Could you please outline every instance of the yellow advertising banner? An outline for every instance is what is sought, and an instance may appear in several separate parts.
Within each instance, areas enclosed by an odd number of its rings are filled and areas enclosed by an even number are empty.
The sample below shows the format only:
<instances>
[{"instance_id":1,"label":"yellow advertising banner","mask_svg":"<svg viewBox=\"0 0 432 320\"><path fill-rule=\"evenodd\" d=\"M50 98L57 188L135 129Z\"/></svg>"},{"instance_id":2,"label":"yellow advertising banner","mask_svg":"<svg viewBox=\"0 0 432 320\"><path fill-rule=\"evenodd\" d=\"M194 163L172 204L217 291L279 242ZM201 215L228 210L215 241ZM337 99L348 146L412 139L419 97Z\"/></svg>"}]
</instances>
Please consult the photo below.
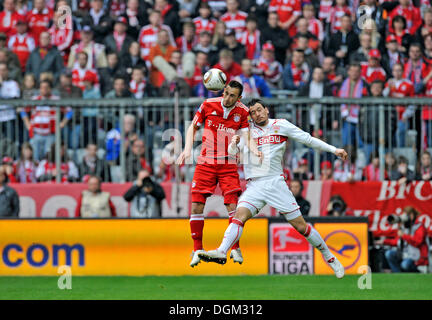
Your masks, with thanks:
<instances>
[{"instance_id":1,"label":"yellow advertising banner","mask_svg":"<svg viewBox=\"0 0 432 320\"><path fill-rule=\"evenodd\" d=\"M66 220L0 220L0 275L58 275L58 267L62 265L71 265L73 275L230 275L248 274L255 275L268 273L268 219L255 219L248 222L240 242L245 261L242 265L234 264L229 258L225 265L201 262L195 269L189 266L193 247L190 232L189 219L126 219L88 220L84 219ZM205 219L203 241L204 249L210 250L218 247L228 224L228 219Z\"/></svg>"},{"instance_id":2,"label":"yellow advertising banner","mask_svg":"<svg viewBox=\"0 0 432 320\"><path fill-rule=\"evenodd\" d=\"M358 274L358 268L363 265L368 265L368 228L367 223L315 223L314 228L320 233L330 250L344 266L346 274ZM314 274L333 274L333 271L327 264L319 250L314 249Z\"/></svg>"}]
</instances>

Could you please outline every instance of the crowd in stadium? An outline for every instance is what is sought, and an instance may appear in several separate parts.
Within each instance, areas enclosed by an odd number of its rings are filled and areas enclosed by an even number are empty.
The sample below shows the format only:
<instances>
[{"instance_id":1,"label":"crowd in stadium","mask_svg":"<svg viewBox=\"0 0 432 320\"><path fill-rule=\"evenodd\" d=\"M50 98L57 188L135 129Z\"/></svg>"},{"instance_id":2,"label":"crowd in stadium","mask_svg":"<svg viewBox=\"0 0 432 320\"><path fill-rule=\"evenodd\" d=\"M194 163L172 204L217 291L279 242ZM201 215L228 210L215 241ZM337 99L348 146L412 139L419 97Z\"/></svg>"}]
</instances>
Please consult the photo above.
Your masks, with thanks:
<instances>
[{"instance_id":1,"label":"crowd in stadium","mask_svg":"<svg viewBox=\"0 0 432 320\"><path fill-rule=\"evenodd\" d=\"M243 97L271 97L275 89L285 89L310 98L329 96L356 98L367 96L412 97L432 97L432 1L340 0L315 1L287 0L82 0L33 0L3 0L0 14L0 98L47 99L77 98L90 99L127 97L134 98L170 96L172 85L152 62L154 57L161 56L176 70L182 96L211 97L214 93L207 91L202 82L202 76L211 66L223 70L229 79L240 79L244 86ZM25 138L14 136L15 131L29 136L30 143L22 143L22 154L15 157L6 156L2 160L11 181L24 182L48 181L54 179L56 173L54 150L55 109L25 108L17 110L0 105L0 123L1 135L24 142ZM350 161L343 163L333 158L320 159L322 178L341 181L379 180L379 160L376 154L376 145L366 131L356 134L360 122L372 123L376 117L355 107L342 105L340 110L341 130L343 147L352 146ZM68 159L63 149L62 181L80 181L90 174L102 176L107 182L112 180L105 164L118 163L120 149L118 129L107 134L105 159L99 159L91 127L98 112L84 107L81 115L83 120L80 129L90 133L78 147L87 149L79 165ZM387 153L385 178L393 180L432 179L431 154L423 150L413 171L407 167L408 159ZM125 181L132 181L142 168L158 173L159 180L171 180L172 167L152 168L152 161L144 158L144 140L135 135L126 146L128 163ZM394 145L404 148L409 119L419 110L408 107L395 109L397 132ZM421 128L412 128L425 135L426 147L432 146L432 106L421 111ZM292 178L312 179L313 166L310 157L298 160L295 170L286 168ZM182 74L182 55L191 51L195 53L195 73L188 79ZM355 162L355 150L364 143L366 150L366 166L359 168ZM73 109L65 109L59 128L67 127L74 114ZM23 130L10 130L16 126Z\"/></svg>"}]
</instances>

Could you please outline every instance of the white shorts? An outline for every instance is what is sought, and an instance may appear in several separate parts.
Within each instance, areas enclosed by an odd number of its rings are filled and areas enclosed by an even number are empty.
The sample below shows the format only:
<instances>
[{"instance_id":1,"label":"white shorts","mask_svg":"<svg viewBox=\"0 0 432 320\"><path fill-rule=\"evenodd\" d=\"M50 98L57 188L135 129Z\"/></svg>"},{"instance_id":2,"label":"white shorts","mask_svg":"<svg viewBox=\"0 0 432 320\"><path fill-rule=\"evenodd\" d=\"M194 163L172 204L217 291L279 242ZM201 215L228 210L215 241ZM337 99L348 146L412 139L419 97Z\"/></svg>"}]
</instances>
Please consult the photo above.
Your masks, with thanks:
<instances>
[{"instance_id":1,"label":"white shorts","mask_svg":"<svg viewBox=\"0 0 432 320\"><path fill-rule=\"evenodd\" d=\"M272 176L266 177L254 178L248 181L246 190L242 194L238 202L237 207L246 207L252 214L252 216L256 215L266 204L276 209L282 214L284 214L287 220L292 220L302 215L299 209L300 208L295 199L292 193L289 189L283 176Z\"/></svg>"}]
</instances>

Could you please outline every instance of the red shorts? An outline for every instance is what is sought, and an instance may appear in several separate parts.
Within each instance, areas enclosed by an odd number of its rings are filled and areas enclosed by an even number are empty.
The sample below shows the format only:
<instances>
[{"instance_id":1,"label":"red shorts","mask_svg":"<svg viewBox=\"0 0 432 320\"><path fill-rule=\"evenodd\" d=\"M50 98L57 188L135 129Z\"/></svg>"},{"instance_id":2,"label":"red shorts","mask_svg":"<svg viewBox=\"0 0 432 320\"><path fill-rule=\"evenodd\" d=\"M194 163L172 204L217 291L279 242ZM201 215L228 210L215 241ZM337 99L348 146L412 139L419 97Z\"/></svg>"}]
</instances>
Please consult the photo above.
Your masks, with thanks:
<instances>
[{"instance_id":1,"label":"red shorts","mask_svg":"<svg viewBox=\"0 0 432 320\"><path fill-rule=\"evenodd\" d=\"M240 184L237 165L235 164L197 164L196 166L192 183L192 202L205 203L207 197L213 194L218 183L224 197L224 204L237 204L238 198L242 191Z\"/></svg>"}]
</instances>

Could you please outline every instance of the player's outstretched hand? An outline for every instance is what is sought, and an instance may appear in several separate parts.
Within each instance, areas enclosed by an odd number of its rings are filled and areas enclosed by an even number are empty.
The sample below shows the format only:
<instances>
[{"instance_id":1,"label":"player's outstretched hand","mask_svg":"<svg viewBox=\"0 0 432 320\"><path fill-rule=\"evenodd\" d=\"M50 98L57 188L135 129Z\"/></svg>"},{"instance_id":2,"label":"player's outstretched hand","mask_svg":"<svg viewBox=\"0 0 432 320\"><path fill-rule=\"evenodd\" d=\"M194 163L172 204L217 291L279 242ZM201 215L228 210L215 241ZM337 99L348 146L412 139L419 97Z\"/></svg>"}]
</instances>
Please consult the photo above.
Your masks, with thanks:
<instances>
[{"instance_id":1,"label":"player's outstretched hand","mask_svg":"<svg viewBox=\"0 0 432 320\"><path fill-rule=\"evenodd\" d=\"M185 161L186 160L190 158L191 154L184 151L179 155L179 156L176 161L176 165L180 165L184 163Z\"/></svg>"},{"instance_id":2,"label":"player's outstretched hand","mask_svg":"<svg viewBox=\"0 0 432 320\"><path fill-rule=\"evenodd\" d=\"M336 151L334 153L335 155L345 161L346 159L347 161L348 156L347 152L343 149L336 149Z\"/></svg>"}]
</instances>

